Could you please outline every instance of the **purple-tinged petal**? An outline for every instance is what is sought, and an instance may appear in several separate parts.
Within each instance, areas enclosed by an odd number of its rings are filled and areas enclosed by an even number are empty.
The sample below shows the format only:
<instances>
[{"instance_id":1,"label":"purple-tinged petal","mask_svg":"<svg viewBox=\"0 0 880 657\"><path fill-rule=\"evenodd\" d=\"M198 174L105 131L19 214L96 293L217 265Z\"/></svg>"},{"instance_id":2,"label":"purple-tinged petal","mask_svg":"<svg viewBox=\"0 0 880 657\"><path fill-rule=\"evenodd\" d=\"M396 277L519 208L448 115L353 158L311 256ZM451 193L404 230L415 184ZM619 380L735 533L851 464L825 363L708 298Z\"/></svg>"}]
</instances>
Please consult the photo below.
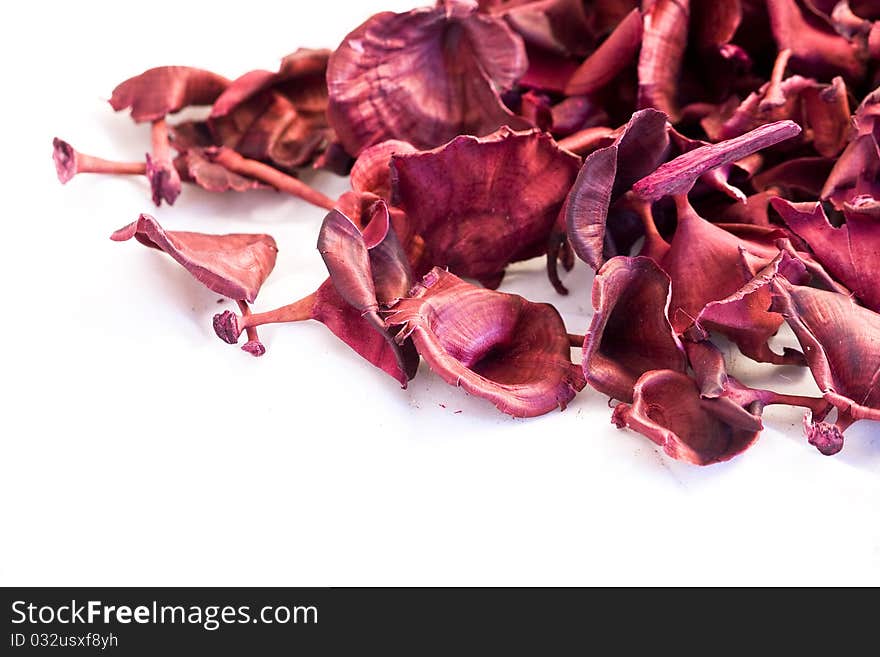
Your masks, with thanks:
<instances>
[{"instance_id":1,"label":"purple-tinged petal","mask_svg":"<svg viewBox=\"0 0 880 657\"><path fill-rule=\"evenodd\" d=\"M631 258L619 256L611 259L599 271L593 283L592 302L595 313L583 345L583 369L587 381L592 387L614 399L631 402L633 389L638 379L647 371L661 369L685 370L686 362L682 346L673 331L667 315L670 293L670 279L651 259L642 257Z\"/></svg>"},{"instance_id":2,"label":"purple-tinged petal","mask_svg":"<svg viewBox=\"0 0 880 657\"><path fill-rule=\"evenodd\" d=\"M861 198L845 206L846 223L839 227L832 227L820 203L802 203L794 204L780 198L772 200L772 205L792 231L807 243L819 262L838 280L853 292L862 303L876 312L880 312L880 270L876 266L880 259L880 203L869 198Z\"/></svg>"},{"instance_id":3,"label":"purple-tinged petal","mask_svg":"<svg viewBox=\"0 0 880 657\"><path fill-rule=\"evenodd\" d=\"M168 66L150 69L138 76L128 79L115 88L109 101L114 110L119 111L130 107L132 119L137 122L145 122L159 120L188 106L212 104L228 85L230 80L205 70L180 66Z\"/></svg>"},{"instance_id":4,"label":"purple-tinged petal","mask_svg":"<svg viewBox=\"0 0 880 657\"><path fill-rule=\"evenodd\" d=\"M407 142L396 140L389 140L363 150L357 159L351 171L351 185L353 190L357 192L370 192L389 201L391 197L391 159L393 155L414 153L418 150Z\"/></svg>"},{"instance_id":5,"label":"purple-tinged petal","mask_svg":"<svg viewBox=\"0 0 880 657\"><path fill-rule=\"evenodd\" d=\"M677 94L679 78L687 42L690 15L690 0L654 0L647 6L643 16L643 35L638 65L638 105L639 109L652 107L665 112L674 123L679 117Z\"/></svg>"},{"instance_id":6,"label":"purple-tinged petal","mask_svg":"<svg viewBox=\"0 0 880 657\"><path fill-rule=\"evenodd\" d=\"M595 151L586 158L579 174L567 197L563 211L569 240L577 255L596 270L604 263L604 249L610 208L632 185L635 181L651 172L663 161L669 146L665 114L649 109L636 112L623 128L612 145Z\"/></svg>"},{"instance_id":7,"label":"purple-tinged petal","mask_svg":"<svg viewBox=\"0 0 880 657\"><path fill-rule=\"evenodd\" d=\"M863 75L865 67L858 45L837 34L828 24L809 20L795 0L767 0L767 7L774 36L780 50L788 49L792 51L791 66L794 71L807 75L828 79L836 75L842 75L850 81L859 81Z\"/></svg>"},{"instance_id":8,"label":"purple-tinged petal","mask_svg":"<svg viewBox=\"0 0 880 657\"><path fill-rule=\"evenodd\" d=\"M394 155L392 159L393 202L406 212L425 244L425 259L432 265L445 266L458 275L474 278L489 286L497 287L507 264L544 254L549 236L563 202L577 174L580 159L558 147L548 134L535 132L513 132L503 129L485 138L462 136L433 151Z\"/></svg>"},{"instance_id":9,"label":"purple-tinged petal","mask_svg":"<svg viewBox=\"0 0 880 657\"><path fill-rule=\"evenodd\" d=\"M600 89L612 80L633 61L641 43L643 24L642 16L638 9L633 9L608 37L580 66L569 80L565 90L567 95L589 94Z\"/></svg>"},{"instance_id":10,"label":"purple-tinged petal","mask_svg":"<svg viewBox=\"0 0 880 657\"><path fill-rule=\"evenodd\" d=\"M508 111L501 102L499 92L511 88L527 68L524 42L500 19L478 13L476 3L465 0L449 0L444 5L397 14L386 12L375 15L347 36L330 58L327 75L330 100L328 117L340 140L351 154L357 155L366 147L391 139L408 141L419 148L434 148L461 134L486 135L506 124L516 128L525 128L528 124Z\"/></svg>"},{"instance_id":11,"label":"purple-tinged petal","mask_svg":"<svg viewBox=\"0 0 880 657\"><path fill-rule=\"evenodd\" d=\"M706 409L706 401L700 397L700 389L694 380L682 372L670 370L654 370L643 375L635 385L633 404L621 404L614 408L613 421L619 428L627 427L644 435L662 448L666 454L675 459L698 465L709 465L729 460L743 452L754 444L759 436L760 426L747 428L732 426L723 419Z\"/></svg>"},{"instance_id":12,"label":"purple-tinged petal","mask_svg":"<svg viewBox=\"0 0 880 657\"><path fill-rule=\"evenodd\" d=\"M775 166L764 170L752 178L752 185L759 192L767 191L773 189L780 193L793 197L806 197L814 199L818 197L835 163L834 158L816 157L802 157L786 160Z\"/></svg>"},{"instance_id":13,"label":"purple-tinged petal","mask_svg":"<svg viewBox=\"0 0 880 657\"><path fill-rule=\"evenodd\" d=\"M154 160L148 152L146 156L146 175L150 183L153 203L158 207L163 200L171 206L182 191L181 179L177 170L171 161L160 159Z\"/></svg>"},{"instance_id":14,"label":"purple-tinged petal","mask_svg":"<svg viewBox=\"0 0 880 657\"><path fill-rule=\"evenodd\" d=\"M133 237L146 246L163 251L173 258L209 289L231 299L253 302L261 286L274 267L277 251L275 241L271 236L263 234L238 234L216 235L191 232L171 231L165 232L153 217L142 214L137 221L114 232L110 239L117 241L125 241Z\"/></svg>"},{"instance_id":15,"label":"purple-tinged petal","mask_svg":"<svg viewBox=\"0 0 880 657\"><path fill-rule=\"evenodd\" d=\"M877 139L873 133L866 133L858 136L849 144L834 165L820 193L821 200L830 200L836 209L842 210L844 205L863 195L880 198L880 149Z\"/></svg>"},{"instance_id":16,"label":"purple-tinged petal","mask_svg":"<svg viewBox=\"0 0 880 657\"><path fill-rule=\"evenodd\" d=\"M532 303L517 295L499 293L474 286L439 268L434 268L413 290L409 298L402 299L390 311L386 321L389 326L402 326L397 339L411 338L420 354L435 372L449 384L462 387L466 392L487 399L503 412L518 417L534 417L565 406L585 384L581 367L571 363L569 338L559 313L551 305Z\"/></svg>"},{"instance_id":17,"label":"purple-tinged petal","mask_svg":"<svg viewBox=\"0 0 880 657\"><path fill-rule=\"evenodd\" d=\"M849 296L793 284L780 275L770 283L773 294L773 310L782 314L793 330L806 356L811 372L825 398L838 409L838 418L835 426L842 431L854 421L866 419L880 421L880 315L859 305ZM818 434L812 437L818 442L823 437Z\"/></svg>"}]
</instances>

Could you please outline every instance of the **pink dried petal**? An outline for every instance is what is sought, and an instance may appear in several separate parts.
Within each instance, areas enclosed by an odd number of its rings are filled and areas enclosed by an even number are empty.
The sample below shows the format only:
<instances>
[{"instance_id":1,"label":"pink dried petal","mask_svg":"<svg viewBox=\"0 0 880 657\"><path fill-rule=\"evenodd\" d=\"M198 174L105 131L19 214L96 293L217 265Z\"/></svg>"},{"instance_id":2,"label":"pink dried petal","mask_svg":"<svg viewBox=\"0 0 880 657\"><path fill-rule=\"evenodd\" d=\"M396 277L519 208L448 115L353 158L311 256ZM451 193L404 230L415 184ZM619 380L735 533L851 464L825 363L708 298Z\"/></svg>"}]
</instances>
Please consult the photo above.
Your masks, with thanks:
<instances>
[{"instance_id":1,"label":"pink dried petal","mask_svg":"<svg viewBox=\"0 0 880 657\"><path fill-rule=\"evenodd\" d=\"M569 339L561 317L551 305L531 303L520 296L490 291L469 284L442 269L434 268L413 290L409 298L403 299L392 308L386 321L389 326L402 326L398 339L411 337L419 353L436 373L448 383L462 387L469 393L487 399L503 412L518 417L538 416L565 406L585 384L581 368L571 362Z\"/></svg>"},{"instance_id":2,"label":"pink dried petal","mask_svg":"<svg viewBox=\"0 0 880 657\"><path fill-rule=\"evenodd\" d=\"M678 90L678 82L688 38L690 0L653 0L644 11L643 20L643 35L638 65L638 108L653 107L666 113L672 122L676 122L679 117L677 94Z\"/></svg>"},{"instance_id":3,"label":"pink dried petal","mask_svg":"<svg viewBox=\"0 0 880 657\"><path fill-rule=\"evenodd\" d=\"M583 368L586 380L592 387L614 399L631 402L633 389L637 381L645 372L658 369L685 370L686 364L684 353L666 314L670 298L670 279L651 259L642 257L631 258L619 256L611 259L598 271L593 285L592 300L594 315L584 341L583 352Z\"/></svg>"},{"instance_id":4,"label":"pink dried petal","mask_svg":"<svg viewBox=\"0 0 880 657\"><path fill-rule=\"evenodd\" d=\"M258 70L249 72L234 80L214 102L210 117L215 118L227 115L240 105L261 92L271 88L276 90L299 106L312 104L317 111L326 107L326 85L325 80L327 63L330 55L330 50L299 49L283 59L278 72Z\"/></svg>"},{"instance_id":5,"label":"pink dried petal","mask_svg":"<svg viewBox=\"0 0 880 657\"><path fill-rule=\"evenodd\" d=\"M642 39L643 21L640 11L634 8L623 20L600 46L585 60L571 77L565 89L567 95L589 94L600 89L612 80L634 60Z\"/></svg>"},{"instance_id":6,"label":"pink dried petal","mask_svg":"<svg viewBox=\"0 0 880 657\"><path fill-rule=\"evenodd\" d=\"M593 268L598 269L604 261L604 249L610 208L632 185L635 181L651 172L664 160L669 144L665 115L655 110L648 109L636 112L623 128L612 145L593 152L585 160L576 181L567 197L563 211L569 240L576 254Z\"/></svg>"},{"instance_id":7,"label":"pink dried petal","mask_svg":"<svg viewBox=\"0 0 880 657\"><path fill-rule=\"evenodd\" d=\"M263 234L238 234L216 235L191 232L171 231L165 232L153 217L142 213L137 221L114 232L110 239L117 241L125 241L133 237L146 246L163 251L172 257L196 278L212 291L232 299L253 302L261 286L274 267L277 251L275 241L271 236Z\"/></svg>"},{"instance_id":8,"label":"pink dried petal","mask_svg":"<svg viewBox=\"0 0 880 657\"><path fill-rule=\"evenodd\" d=\"M505 11L496 14L504 17L508 24L530 45L563 56L583 56L589 52L592 40L590 27L582 0L537 0L515 5Z\"/></svg>"},{"instance_id":9,"label":"pink dried petal","mask_svg":"<svg viewBox=\"0 0 880 657\"><path fill-rule=\"evenodd\" d=\"M146 168L145 173L149 180L152 192L152 199L157 208L164 199L171 206L181 192L181 180L179 174L171 161L162 159L154 160L148 152L146 156Z\"/></svg>"},{"instance_id":10,"label":"pink dried petal","mask_svg":"<svg viewBox=\"0 0 880 657\"><path fill-rule=\"evenodd\" d=\"M536 132L513 132L503 129L485 138L462 136L433 151L396 155L392 157L393 200L411 219L415 230L425 241L425 258L431 265L448 266L453 273L477 279L489 287L497 287L507 264L545 253L549 235L567 193L576 177L580 159L560 149L549 135Z\"/></svg>"},{"instance_id":11,"label":"pink dried petal","mask_svg":"<svg viewBox=\"0 0 880 657\"><path fill-rule=\"evenodd\" d=\"M767 0L767 7L774 36L780 50L789 48L792 52L791 61L792 69L803 74L828 79L836 75L842 75L850 81L858 81L864 74L864 65L858 45L835 33L833 29L826 23L809 19L795 0Z\"/></svg>"},{"instance_id":12,"label":"pink dried petal","mask_svg":"<svg viewBox=\"0 0 880 657\"><path fill-rule=\"evenodd\" d=\"M782 314L793 330L805 354L813 376L826 399L838 409L837 427L842 431L854 421L865 419L880 421L880 315L857 304L845 295L793 284L781 275L770 283L773 294L773 310Z\"/></svg>"},{"instance_id":13,"label":"pink dried petal","mask_svg":"<svg viewBox=\"0 0 880 657\"><path fill-rule=\"evenodd\" d=\"M684 373L671 370L655 370L642 375L635 387L633 404L620 404L614 409L613 422L620 428L627 427L642 434L663 448L664 452L672 458L698 465L709 465L729 460L743 452L754 444L759 436L760 424L746 428L733 426L708 410L696 382Z\"/></svg>"},{"instance_id":14,"label":"pink dried petal","mask_svg":"<svg viewBox=\"0 0 880 657\"><path fill-rule=\"evenodd\" d=\"M832 227L820 203L792 203L781 198L772 200L773 207L793 231L806 242L820 263L826 267L833 276L853 292L858 299L870 309L880 312L880 270L876 267L880 258L880 202L867 198L861 198L854 204L845 205L846 223L839 227Z\"/></svg>"},{"instance_id":15,"label":"pink dried petal","mask_svg":"<svg viewBox=\"0 0 880 657\"><path fill-rule=\"evenodd\" d=\"M498 92L510 89L525 71L527 63L523 41L501 19L477 13L477 4L468 0L447 0L435 8L417 9L403 14L383 13L375 15L347 36L330 58L327 75L330 100L328 111L331 125L348 151L356 156L366 147L391 139L408 141L419 148L434 148L461 134L486 135L506 124L516 128L528 127L524 121L516 117L503 106Z\"/></svg>"},{"instance_id":16,"label":"pink dried petal","mask_svg":"<svg viewBox=\"0 0 880 657\"><path fill-rule=\"evenodd\" d=\"M201 105L210 105L226 88L229 82L226 78L205 70L180 66L167 66L150 69L138 76L128 79L115 88L109 101L114 110L119 111L130 107L132 119L137 122L157 121L188 106Z\"/></svg>"},{"instance_id":17,"label":"pink dried petal","mask_svg":"<svg viewBox=\"0 0 880 657\"><path fill-rule=\"evenodd\" d=\"M372 193L390 201L392 184L391 175L391 159L393 155L415 153L418 149L407 142L396 140L389 140L363 150L357 159L351 171L351 186L354 191Z\"/></svg>"},{"instance_id":18,"label":"pink dried petal","mask_svg":"<svg viewBox=\"0 0 880 657\"><path fill-rule=\"evenodd\" d=\"M752 186L759 192L770 190L775 190L779 193L794 197L803 197L816 198L820 193L835 163L834 158L816 157L803 157L799 158L788 159L755 175L752 180Z\"/></svg>"},{"instance_id":19,"label":"pink dried petal","mask_svg":"<svg viewBox=\"0 0 880 657\"><path fill-rule=\"evenodd\" d=\"M880 149L877 139L873 133L858 135L846 148L834 165L819 195L822 200L830 200L837 209L842 210L844 205L863 195L880 198Z\"/></svg>"}]
</instances>

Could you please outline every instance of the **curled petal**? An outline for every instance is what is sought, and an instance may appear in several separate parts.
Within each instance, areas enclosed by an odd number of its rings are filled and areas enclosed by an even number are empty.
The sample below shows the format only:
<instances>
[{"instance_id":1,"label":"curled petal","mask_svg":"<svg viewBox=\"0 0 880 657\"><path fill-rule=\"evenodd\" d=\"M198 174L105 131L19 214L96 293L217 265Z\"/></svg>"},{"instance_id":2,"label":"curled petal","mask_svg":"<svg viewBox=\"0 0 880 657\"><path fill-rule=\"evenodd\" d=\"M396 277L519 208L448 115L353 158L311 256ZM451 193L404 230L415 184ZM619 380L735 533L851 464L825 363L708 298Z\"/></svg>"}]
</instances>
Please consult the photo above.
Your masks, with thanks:
<instances>
[{"instance_id":1,"label":"curled petal","mask_svg":"<svg viewBox=\"0 0 880 657\"><path fill-rule=\"evenodd\" d=\"M393 202L407 213L425 244L425 259L433 265L446 266L456 274L476 278L488 286L497 287L507 264L544 254L549 236L566 195L576 177L580 159L559 148L548 134L534 132L513 132L503 129L485 138L462 136L433 151L394 155L392 159Z\"/></svg>"},{"instance_id":2,"label":"curled petal","mask_svg":"<svg viewBox=\"0 0 880 657\"><path fill-rule=\"evenodd\" d=\"M338 210L331 211L323 222L318 241L318 249L327 267L334 285L342 298L363 314L378 310L380 304L390 303L405 295L412 285L412 276L409 264L392 227L388 208L384 201L378 199L368 211L369 219L363 232L347 217Z\"/></svg>"},{"instance_id":3,"label":"curled petal","mask_svg":"<svg viewBox=\"0 0 880 657\"><path fill-rule=\"evenodd\" d=\"M653 171L665 157L669 144L665 115L655 110L647 109L635 113L623 128L613 144L595 151L586 158L574 184L567 197L563 211L569 239L576 254L593 268L598 269L604 261L604 248L610 208L637 180Z\"/></svg>"},{"instance_id":4,"label":"curled petal","mask_svg":"<svg viewBox=\"0 0 880 657\"><path fill-rule=\"evenodd\" d=\"M329 50L300 49L283 59L278 72L272 72L260 70L249 72L231 82L213 104L211 112L211 118L226 116L238 106L264 91L271 88L278 90L288 98L315 96L324 96L323 101L317 100L318 110L326 105L326 85L324 81L327 64L330 54Z\"/></svg>"},{"instance_id":5,"label":"curled petal","mask_svg":"<svg viewBox=\"0 0 880 657\"><path fill-rule=\"evenodd\" d=\"M854 421L862 419L880 420L880 315L859 305L851 298L844 295L794 284L781 275L770 283L773 294L773 310L782 314L793 330L803 350L814 378L826 399L838 409L837 427L842 430Z\"/></svg>"},{"instance_id":6,"label":"curled petal","mask_svg":"<svg viewBox=\"0 0 880 657\"><path fill-rule=\"evenodd\" d=\"M569 338L561 318L552 305L531 303L520 296L490 291L469 284L446 271L435 268L413 290L409 298L403 299L392 308L386 321L391 326L402 326L398 339L411 337L419 353L447 383L464 388L468 393L488 399L502 412L519 417L537 416L565 406L585 384L581 368L571 363Z\"/></svg>"},{"instance_id":7,"label":"curled petal","mask_svg":"<svg viewBox=\"0 0 880 657\"><path fill-rule=\"evenodd\" d=\"M820 78L828 79L835 75L842 75L850 81L857 81L863 76L865 67L857 45L836 33L830 25L810 20L795 0L766 0L773 33L779 48L791 50L791 68L797 72L815 75Z\"/></svg>"},{"instance_id":8,"label":"curled petal","mask_svg":"<svg viewBox=\"0 0 880 657\"><path fill-rule=\"evenodd\" d=\"M623 401L632 401L632 394L636 381L647 371L659 369L685 370L686 362L682 346L673 331L667 315L670 293L670 278L649 258L641 257L631 258L619 256L608 261L599 271L594 281L592 297L594 315L583 345L583 369L587 381L591 386L610 397Z\"/></svg>"},{"instance_id":9,"label":"curled petal","mask_svg":"<svg viewBox=\"0 0 880 657\"><path fill-rule=\"evenodd\" d=\"M416 148L407 142L396 140L389 140L363 150L357 159L351 171L351 185L353 190L357 192L369 192L390 201L391 195L391 159L393 155L413 153L417 152Z\"/></svg>"},{"instance_id":10,"label":"curled petal","mask_svg":"<svg viewBox=\"0 0 880 657\"><path fill-rule=\"evenodd\" d=\"M690 0L654 0L645 12L643 18L643 35L638 65L638 108L653 107L666 113L673 122L678 121L679 115L677 96L678 81L686 47L690 15Z\"/></svg>"},{"instance_id":11,"label":"curled petal","mask_svg":"<svg viewBox=\"0 0 880 657\"><path fill-rule=\"evenodd\" d=\"M230 83L226 78L205 70L180 66L167 66L150 69L138 76L128 79L115 88L109 101L114 110L119 111L130 107L132 119L138 122L156 121L187 106L202 105L211 105Z\"/></svg>"},{"instance_id":12,"label":"curled petal","mask_svg":"<svg viewBox=\"0 0 880 657\"><path fill-rule=\"evenodd\" d=\"M880 313L880 272L876 265L880 257L880 222L878 218L880 203L869 198L860 198L856 204L847 204L845 208L846 223L838 227L831 226L820 203L791 203L784 199L778 198L771 201L773 207L797 236L806 242L820 263L870 309Z\"/></svg>"},{"instance_id":13,"label":"curled petal","mask_svg":"<svg viewBox=\"0 0 880 657\"><path fill-rule=\"evenodd\" d=\"M461 134L483 136L506 124L518 129L529 125L506 110L498 93L510 89L525 71L527 63L523 42L502 19L478 13L476 3L456 0L434 8L417 9L403 14L383 13L375 15L347 36L330 58L327 75L330 101L328 111L331 124L348 152L356 156L366 147L391 139L408 141L418 148L434 148Z\"/></svg>"},{"instance_id":14,"label":"curled petal","mask_svg":"<svg viewBox=\"0 0 880 657\"><path fill-rule=\"evenodd\" d=\"M743 452L755 443L760 431L760 426L744 428L729 424L706 408L706 401L701 398L700 390L695 381L683 373L671 370L655 370L644 374L635 385L633 404L619 404L614 410L613 421L620 428L627 427L640 433L659 445L670 457L698 465L709 465L729 460Z\"/></svg>"},{"instance_id":15,"label":"curled petal","mask_svg":"<svg viewBox=\"0 0 880 657\"><path fill-rule=\"evenodd\" d=\"M631 63L635 57L641 42L643 23L639 9L634 9L623 20L603 43L582 63L569 80L565 90L567 95L589 94L602 88Z\"/></svg>"},{"instance_id":16,"label":"curled petal","mask_svg":"<svg viewBox=\"0 0 880 657\"><path fill-rule=\"evenodd\" d=\"M153 203L158 207L163 200L171 206L179 195L182 187L180 175L171 161L164 159L155 159L148 153L146 157L146 174L151 186Z\"/></svg>"},{"instance_id":17,"label":"curled petal","mask_svg":"<svg viewBox=\"0 0 880 657\"><path fill-rule=\"evenodd\" d=\"M142 214L137 221L114 232L110 239L117 241L125 241L133 237L146 246L163 251L172 257L196 278L212 291L232 299L253 302L261 286L274 267L277 251L275 241L271 236L263 234L239 234L213 235L193 232L165 231L152 216Z\"/></svg>"}]
</instances>

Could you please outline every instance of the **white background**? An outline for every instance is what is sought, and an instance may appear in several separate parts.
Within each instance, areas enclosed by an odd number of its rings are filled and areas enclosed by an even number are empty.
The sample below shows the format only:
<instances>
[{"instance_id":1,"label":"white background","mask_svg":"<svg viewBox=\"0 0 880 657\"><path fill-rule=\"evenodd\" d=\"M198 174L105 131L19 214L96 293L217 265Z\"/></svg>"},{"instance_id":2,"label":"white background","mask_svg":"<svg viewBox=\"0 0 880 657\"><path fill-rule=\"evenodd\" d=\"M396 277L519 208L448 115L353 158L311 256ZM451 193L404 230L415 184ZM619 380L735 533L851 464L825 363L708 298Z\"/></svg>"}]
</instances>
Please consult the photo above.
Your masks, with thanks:
<instances>
[{"instance_id":1,"label":"white background","mask_svg":"<svg viewBox=\"0 0 880 657\"><path fill-rule=\"evenodd\" d=\"M8 585L323 585L880 584L880 426L863 423L852 428L843 454L827 459L803 441L798 410L767 410L765 431L757 446L732 463L700 469L668 460L644 438L612 427L606 398L586 389L565 412L523 422L500 415L491 405L447 386L424 366L407 391L360 359L317 323L264 328L268 354L258 360L214 338L212 314L229 307L164 255L133 243L111 243L109 234L148 210L168 229L273 233L281 248L277 266L258 299L257 309L276 307L312 291L326 275L314 245L323 212L271 191L215 196L187 186L174 208L152 209L144 180L83 176L62 187L56 180L51 158L51 137L60 135L82 151L119 159L140 159L149 146L149 128L112 112L106 101L116 83L153 65L182 64L206 67L232 78L252 68L274 69L279 58L299 46L332 47L375 9L407 10L408 0L184 3L156 0L137 4L84 2L14 3L5 9L3 34L2 175L3 280L9 285L5 316L0 474L0 583ZM566 279L574 293L566 299L554 295L539 260L513 269L502 289L558 304L571 332L583 333L590 317L588 272L580 268ZM748 383L814 391L809 374L798 369L767 377L767 367L744 368L740 357L735 363ZM331 196L345 191L345 180L320 174L312 182Z\"/></svg>"}]
</instances>

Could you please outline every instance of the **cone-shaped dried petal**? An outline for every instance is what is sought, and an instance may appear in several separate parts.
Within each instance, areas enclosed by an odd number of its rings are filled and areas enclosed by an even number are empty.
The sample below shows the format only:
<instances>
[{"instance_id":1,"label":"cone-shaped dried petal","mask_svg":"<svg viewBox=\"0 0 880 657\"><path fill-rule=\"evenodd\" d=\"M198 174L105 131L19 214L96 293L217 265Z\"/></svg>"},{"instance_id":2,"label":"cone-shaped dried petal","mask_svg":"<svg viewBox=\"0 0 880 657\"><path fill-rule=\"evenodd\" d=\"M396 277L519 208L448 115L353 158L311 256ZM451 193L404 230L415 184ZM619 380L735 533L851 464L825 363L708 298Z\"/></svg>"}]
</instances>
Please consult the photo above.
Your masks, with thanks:
<instances>
[{"instance_id":1,"label":"cone-shaped dried petal","mask_svg":"<svg viewBox=\"0 0 880 657\"><path fill-rule=\"evenodd\" d=\"M506 124L517 129L527 127L526 122L510 113L501 102L498 92L510 89L526 69L527 61L523 42L502 19L477 13L477 4L468 0L449 0L436 8L417 9L403 14L379 13L348 35L330 59L327 76L330 100L328 111L330 122L342 143L351 154L358 155L366 147L391 139L408 141L419 148L434 148L461 134L486 135Z\"/></svg>"},{"instance_id":2,"label":"cone-shaped dried petal","mask_svg":"<svg viewBox=\"0 0 880 657\"><path fill-rule=\"evenodd\" d=\"M253 302L261 286L274 267L277 251L275 241L271 236L263 234L234 234L220 235L175 231L165 231L152 216L142 214L137 221L116 231L111 237L114 241L125 241L133 237L145 245L163 251L172 257L208 288L217 293L232 299Z\"/></svg>"},{"instance_id":3,"label":"cone-shaped dried petal","mask_svg":"<svg viewBox=\"0 0 880 657\"><path fill-rule=\"evenodd\" d=\"M679 222L669 249L660 263L672 280L672 299L670 309L670 318L677 333L682 334L689 330L700 317L707 305L735 294L754 277L755 271L768 265L779 252L776 242L786 236L784 231L748 226L748 238L739 237L699 217L689 204L680 203L678 215ZM735 341L745 355L761 362L786 363L797 357L791 354L780 356L771 351L767 345L768 339L774 335L782 323L782 317L776 314L766 313L766 305L761 309L759 300L752 300L756 307L747 309L739 306L723 317L718 310L713 322L704 316L708 328L717 329ZM732 317L738 321L727 322ZM737 319L742 311L742 320Z\"/></svg>"},{"instance_id":4,"label":"cone-shaped dried petal","mask_svg":"<svg viewBox=\"0 0 880 657\"><path fill-rule=\"evenodd\" d=\"M670 279L650 258L640 257L632 258L619 256L611 259L600 269L594 281L592 296L594 315L583 345L583 369L587 382L600 392L618 400L631 402L633 390L637 380L647 371L659 369L685 370L686 364L683 350L671 327L667 314L670 297Z\"/></svg>"},{"instance_id":5,"label":"cone-shaped dried petal","mask_svg":"<svg viewBox=\"0 0 880 657\"><path fill-rule=\"evenodd\" d=\"M489 287L497 287L507 264L545 253L549 235L564 200L578 172L580 159L559 148L548 134L535 132L513 132L503 129L485 138L462 136L434 151L395 155L392 159L394 203L403 209L413 222L414 230L424 239L426 258L432 265L445 266L458 275L476 278Z\"/></svg>"},{"instance_id":6,"label":"cone-shaped dried petal","mask_svg":"<svg viewBox=\"0 0 880 657\"><path fill-rule=\"evenodd\" d=\"M854 421L864 419L880 421L880 315L859 305L849 296L793 284L781 276L770 283L773 294L773 310L782 314L791 327L803 349L813 376L826 399L838 408L837 427L842 430Z\"/></svg>"},{"instance_id":7,"label":"cone-shaped dried petal","mask_svg":"<svg viewBox=\"0 0 880 657\"><path fill-rule=\"evenodd\" d=\"M666 113L674 123L679 119L677 95L680 72L688 37L690 6L690 0L653 0L645 10L643 18L643 35L638 66L638 108L653 107Z\"/></svg>"},{"instance_id":8,"label":"cone-shaped dried petal","mask_svg":"<svg viewBox=\"0 0 880 657\"><path fill-rule=\"evenodd\" d=\"M448 384L462 386L468 393L488 399L502 412L519 417L537 416L565 406L585 384L581 367L571 363L569 338L559 313L550 305L532 303L519 296L490 291L469 284L441 269L435 267L413 291L410 298L403 299L393 307L386 322L391 326L402 326L398 339L411 336L419 353Z\"/></svg>"},{"instance_id":9,"label":"cone-shaped dried petal","mask_svg":"<svg viewBox=\"0 0 880 657\"><path fill-rule=\"evenodd\" d=\"M793 121L781 121L759 127L743 135L715 144L710 144L691 150L660 166L652 173L636 183L633 187L634 194L646 201L656 201L664 196L687 193L699 177L712 169L741 159L751 154L797 135L802 129Z\"/></svg>"},{"instance_id":10,"label":"cone-shaped dried petal","mask_svg":"<svg viewBox=\"0 0 880 657\"><path fill-rule=\"evenodd\" d=\"M138 122L156 121L187 106L212 104L230 82L223 77L202 69L179 66L167 66L150 69L140 75L127 80L116 87L109 102L116 112L130 107L132 119Z\"/></svg>"},{"instance_id":11,"label":"cone-shaped dried petal","mask_svg":"<svg viewBox=\"0 0 880 657\"><path fill-rule=\"evenodd\" d=\"M332 280L328 279L316 292L314 306L311 317L327 326L336 336L366 360L394 378L404 387L416 374L419 361L419 357L410 341L395 342L394 332L389 331L374 312L366 315L343 299Z\"/></svg>"},{"instance_id":12,"label":"cone-shaped dried petal","mask_svg":"<svg viewBox=\"0 0 880 657\"><path fill-rule=\"evenodd\" d=\"M669 146L669 139L666 127L666 116L655 110L650 109L636 112L624 127L612 145L595 151L586 158L578 176L566 200L563 212L569 240L577 255L596 270L604 263L604 248L607 222L611 205L638 180L652 171L663 161Z\"/></svg>"},{"instance_id":13,"label":"cone-shaped dried petal","mask_svg":"<svg viewBox=\"0 0 880 657\"><path fill-rule=\"evenodd\" d=\"M846 224L836 228L829 222L820 203L802 203L794 204L780 198L771 200L772 205L795 234L806 242L819 261L865 305L876 312L880 312L880 269L876 266L880 259L880 203L865 197L855 204L846 206Z\"/></svg>"},{"instance_id":14,"label":"cone-shaped dried petal","mask_svg":"<svg viewBox=\"0 0 880 657\"><path fill-rule=\"evenodd\" d=\"M330 211L323 222L318 241L318 248L330 274L331 279L342 297L363 314L376 312L381 304L389 304L406 295L412 285L411 269L396 234L392 228L388 208L384 201L378 199L367 211L369 217L363 232L339 210Z\"/></svg>"},{"instance_id":15,"label":"cone-shaped dried petal","mask_svg":"<svg viewBox=\"0 0 880 657\"><path fill-rule=\"evenodd\" d=\"M761 426L744 427L732 425L706 408L706 400L702 399L697 383L684 373L671 370L656 370L644 374L636 384L633 404L620 404L614 410L613 421L620 428L627 427L642 434L663 448L664 452L673 458L698 465L709 465L729 460L748 449L758 438ZM717 400L710 400L710 405Z\"/></svg>"}]
</instances>

